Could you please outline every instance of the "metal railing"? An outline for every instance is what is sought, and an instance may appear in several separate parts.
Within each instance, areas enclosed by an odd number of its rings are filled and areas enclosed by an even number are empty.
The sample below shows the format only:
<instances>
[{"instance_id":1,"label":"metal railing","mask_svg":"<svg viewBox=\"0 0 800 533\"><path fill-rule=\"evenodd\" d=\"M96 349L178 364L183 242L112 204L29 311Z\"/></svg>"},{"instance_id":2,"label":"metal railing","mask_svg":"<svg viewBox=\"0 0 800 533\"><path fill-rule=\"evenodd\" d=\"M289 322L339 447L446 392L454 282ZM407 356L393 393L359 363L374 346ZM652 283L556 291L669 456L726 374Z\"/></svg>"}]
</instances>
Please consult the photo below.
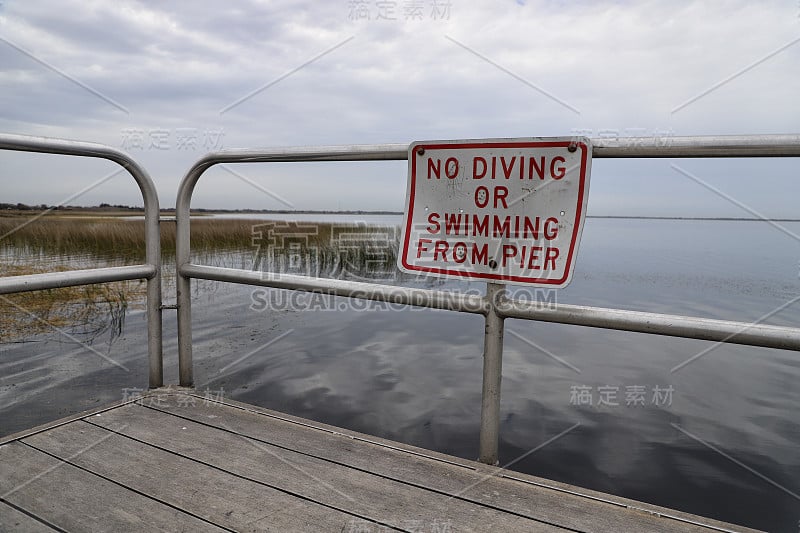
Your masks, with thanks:
<instances>
[{"instance_id":1,"label":"metal railing","mask_svg":"<svg viewBox=\"0 0 800 533\"><path fill-rule=\"evenodd\" d=\"M230 150L207 154L190 169L181 182L177 198L176 275L178 320L179 372L181 386L192 386L193 379L190 282L192 278L303 291L321 291L338 296L380 301L485 315L485 325L482 400L480 431L479 461L491 464L498 462L500 387L501 382L504 318L512 318L559 323L800 351L800 328L793 328L695 317L563 304L552 308L508 298L503 284L487 283L486 296L460 295L442 291L226 268L190 263L190 206L193 190L200 177L209 167L222 163L363 161L407 160L408 145L382 145L296 148L269 150ZM800 156L800 135L763 135L755 136L693 137L592 139L593 158L791 157Z\"/></svg>"},{"instance_id":2,"label":"metal railing","mask_svg":"<svg viewBox=\"0 0 800 533\"><path fill-rule=\"evenodd\" d=\"M7 134L0 134L0 150L32 152L106 159L116 163L125 169L135 180L141 192L144 203L146 255L144 264L5 277L0 278L0 294L5 294L108 282L141 279L147 279L146 305L149 369L149 387L155 388L163 385L161 301L161 267L158 196L154 184L143 168L124 152L101 144L58 139Z\"/></svg>"},{"instance_id":3,"label":"metal railing","mask_svg":"<svg viewBox=\"0 0 800 533\"><path fill-rule=\"evenodd\" d=\"M179 377L181 386L192 386L193 380L190 282L192 278L304 291L322 291L332 295L477 314L485 316L484 355L479 460L491 464L497 463L504 319L511 318L559 323L800 351L800 328L586 306L560 304L553 308L507 297L504 284L488 283L484 297L425 289L198 265L190 263L190 204L195 185L206 170L219 163L277 162L367 161L407 160L408 145L395 145L293 148L274 150L233 150L207 154L191 167L180 184L176 205L176 280L178 325ZM99 144L0 133L0 149L99 158L115 162L129 172L139 186L144 201L145 217L146 260L145 264L6 277L0 278L0 294L137 279L147 279L147 321L150 388L163 386L161 299L161 266L158 197L152 181L144 170L124 152ZM593 139L593 158L729 157L800 157L800 135L763 135L759 136L694 137L673 137L666 140L647 138Z\"/></svg>"}]
</instances>

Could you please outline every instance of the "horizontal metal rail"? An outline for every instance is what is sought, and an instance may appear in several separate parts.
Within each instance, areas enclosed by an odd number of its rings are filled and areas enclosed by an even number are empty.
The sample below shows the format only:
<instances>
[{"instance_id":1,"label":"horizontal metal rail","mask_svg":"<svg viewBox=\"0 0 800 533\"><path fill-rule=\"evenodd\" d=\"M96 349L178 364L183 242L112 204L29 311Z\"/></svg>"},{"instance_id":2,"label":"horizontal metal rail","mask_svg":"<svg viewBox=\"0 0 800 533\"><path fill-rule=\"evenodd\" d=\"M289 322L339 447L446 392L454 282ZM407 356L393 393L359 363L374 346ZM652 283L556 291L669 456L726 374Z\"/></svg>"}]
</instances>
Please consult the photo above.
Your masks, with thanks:
<instances>
[{"instance_id":1,"label":"horizontal metal rail","mask_svg":"<svg viewBox=\"0 0 800 533\"><path fill-rule=\"evenodd\" d=\"M800 351L800 328L778 326L696 317L607 308L562 304L549 308L535 303L510 300L500 301L498 312L502 317L566 324L694 339L788 350Z\"/></svg>"},{"instance_id":2,"label":"horizontal metal rail","mask_svg":"<svg viewBox=\"0 0 800 533\"><path fill-rule=\"evenodd\" d=\"M671 136L635 138L598 138L592 139L593 148L592 153L593 158L698 158L721 157L731 158L752 157L800 157L800 134L785 135L704 136Z\"/></svg>"},{"instance_id":3,"label":"horizontal metal rail","mask_svg":"<svg viewBox=\"0 0 800 533\"><path fill-rule=\"evenodd\" d=\"M696 317L560 304L553 308L506 298L502 286L487 284L487 296L458 296L452 293L391 286L220 268L190 263L190 206L193 190L201 175L211 166L222 163L407 160L408 144L303 147L260 150L230 150L207 154L193 165L180 184L176 205L177 231L176 246L179 364L180 384L191 387L193 380L191 330L190 279L196 278L288 289L324 292L341 296L404 303L417 306L483 314L487 318L484 352L484 378L480 449L480 461L496 463L499 416L499 379L502 360L503 319L510 318L542 321L782 349L800 350L800 329ZM696 158L721 157L800 157L800 135L737 136L610 138L592 139L592 158Z\"/></svg>"},{"instance_id":4,"label":"horizontal metal rail","mask_svg":"<svg viewBox=\"0 0 800 533\"><path fill-rule=\"evenodd\" d=\"M302 276L244 270L200 265L188 264L181 267L181 274L189 278L202 279L276 288L322 293L328 295L346 297L404 305L486 315L488 311L488 301L481 296L442 291L323 278L314 278Z\"/></svg>"},{"instance_id":5,"label":"horizontal metal rail","mask_svg":"<svg viewBox=\"0 0 800 533\"><path fill-rule=\"evenodd\" d=\"M564 304L551 307L539 303L502 297L495 299L495 311L502 317L600 328L780 349L800 351L800 328L778 326L678 315ZM403 305L486 315L489 311L491 298L454 292L321 278L199 265L188 264L181 267L181 274L190 278L320 293L327 295L386 302Z\"/></svg>"},{"instance_id":6,"label":"horizontal metal rail","mask_svg":"<svg viewBox=\"0 0 800 533\"><path fill-rule=\"evenodd\" d=\"M161 301L161 260L159 219L160 211L157 191L147 172L127 154L114 148L101 144L69 140L9 134L0 134L0 150L17 151L96 158L112 161L125 169L137 183L143 199L145 214L145 228L146 264L8 277L0 278L0 294L11 293L134 279L147 279L147 299L146 303L148 342L149 376L149 387L155 388L163 385Z\"/></svg>"},{"instance_id":7,"label":"horizontal metal rail","mask_svg":"<svg viewBox=\"0 0 800 533\"><path fill-rule=\"evenodd\" d=\"M0 294L6 294L93 284L138 279L152 279L157 273L156 268L151 264L78 270L6 277L0 278Z\"/></svg>"},{"instance_id":8,"label":"horizontal metal rail","mask_svg":"<svg viewBox=\"0 0 800 533\"><path fill-rule=\"evenodd\" d=\"M596 138L592 140L592 158L698 158L721 157L800 157L800 135L788 135L724 136L691 136ZM213 165L224 163L285 162L368 161L407 160L408 144L383 144L378 145L323 146L313 147L291 147L276 149L232 149L207 154L194 164L190 172L201 174Z\"/></svg>"}]
</instances>

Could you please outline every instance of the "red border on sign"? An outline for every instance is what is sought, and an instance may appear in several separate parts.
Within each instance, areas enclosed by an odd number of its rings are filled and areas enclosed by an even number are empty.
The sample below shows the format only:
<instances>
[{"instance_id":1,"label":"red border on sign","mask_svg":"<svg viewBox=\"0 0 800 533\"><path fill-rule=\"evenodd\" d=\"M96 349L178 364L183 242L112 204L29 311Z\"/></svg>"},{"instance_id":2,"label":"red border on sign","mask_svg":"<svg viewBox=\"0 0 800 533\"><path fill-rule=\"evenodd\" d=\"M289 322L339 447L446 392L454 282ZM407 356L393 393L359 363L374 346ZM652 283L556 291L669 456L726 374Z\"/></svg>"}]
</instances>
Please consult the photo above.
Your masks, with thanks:
<instances>
[{"instance_id":1,"label":"red border on sign","mask_svg":"<svg viewBox=\"0 0 800 533\"><path fill-rule=\"evenodd\" d=\"M401 261L404 267L411 271L444 274L453 276L525 283L536 283L546 285L560 285L566 282L572 270L572 262L581 220L585 193L588 146L582 142L576 142L576 146L581 149L581 167L577 206L566 264L563 277L558 279L534 278L496 274L452 270L444 268L428 267L409 265L406 261L411 232L413 217L416 185L417 157L411 157L411 177L409 202ZM503 148L549 148L568 147L574 143L571 141L535 141L527 142L468 143L456 144L419 144L414 146L414 151L421 149L445 150L450 149Z\"/></svg>"}]
</instances>

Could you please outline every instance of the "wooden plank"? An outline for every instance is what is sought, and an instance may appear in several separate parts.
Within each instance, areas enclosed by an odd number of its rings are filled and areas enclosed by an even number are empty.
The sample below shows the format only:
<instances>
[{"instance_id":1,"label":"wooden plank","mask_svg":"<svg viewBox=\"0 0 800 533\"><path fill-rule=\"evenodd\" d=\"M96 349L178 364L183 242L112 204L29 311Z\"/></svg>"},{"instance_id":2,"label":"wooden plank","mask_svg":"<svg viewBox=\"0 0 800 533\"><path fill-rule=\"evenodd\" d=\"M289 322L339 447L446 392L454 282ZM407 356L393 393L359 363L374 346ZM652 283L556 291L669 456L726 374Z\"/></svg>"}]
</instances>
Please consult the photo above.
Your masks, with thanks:
<instances>
[{"instance_id":1,"label":"wooden plank","mask_svg":"<svg viewBox=\"0 0 800 533\"><path fill-rule=\"evenodd\" d=\"M542 483L560 490L555 490L531 484L518 483L498 476L498 469L464 461L460 467L411 453L388 453L382 439L359 434L366 440L356 440L343 435L344 430L244 405L233 411L216 403L195 397L194 406L179 396L162 396L163 401L151 404L155 408L183 418L215 426L221 426L256 439L390 478L426 487L472 501L575 529L589 531L611 531L629 527L645 530L659 529L680 532L712 531L708 528L696 524L665 518L671 515L684 520L698 521L723 530L748 531L752 530L659 507L512 472L507 474ZM578 491L592 498L599 498L615 503L606 503L569 493L562 490ZM433 457L441 457L437 453L419 449L413 451ZM629 507L642 508L645 512L630 512ZM413 448L391 442L394 448ZM445 457L449 462L462 462L452 457ZM308 424L319 426L319 430L311 429Z\"/></svg>"},{"instance_id":2,"label":"wooden plank","mask_svg":"<svg viewBox=\"0 0 800 533\"><path fill-rule=\"evenodd\" d=\"M21 442L0 446L0 529L18 521L20 530L53 531L44 524L4 503L1 496L8 493L10 502L25 501L24 509L46 522L64 519L65 529L149 530L163 522L166 530L220 530L214 524L235 530L296 530L385 531L376 521L404 530L441 531L501 530L506 531L562 531L561 525L574 531L713 531L690 521L700 521L721 531L753 531L748 529L518 473L508 471L232 401L210 402L196 395L194 405L187 405L186 395L160 389L144 398L150 408L133 404L101 408L78 422L75 416L11 437ZM301 499L304 497L347 509L352 515ZM685 519L687 523L654 516L653 512ZM112 433L103 428L121 429L127 436ZM69 460L78 466L66 464L55 457ZM89 501L76 506L75 498ZM131 421L140 425L129 432ZM30 447L37 446L56 458Z\"/></svg>"},{"instance_id":3,"label":"wooden plank","mask_svg":"<svg viewBox=\"0 0 800 533\"><path fill-rule=\"evenodd\" d=\"M4 531L13 531L17 533L52 533L56 530L31 517L24 513L5 503L0 502L0 528Z\"/></svg>"},{"instance_id":4,"label":"wooden plank","mask_svg":"<svg viewBox=\"0 0 800 533\"><path fill-rule=\"evenodd\" d=\"M51 523L57 524L65 530L132 532L160 529L168 531L224 531L181 511L171 508L84 471L78 468L18 442L12 442L0 447L0 494L3 498Z\"/></svg>"},{"instance_id":5,"label":"wooden plank","mask_svg":"<svg viewBox=\"0 0 800 533\"><path fill-rule=\"evenodd\" d=\"M295 497L261 484L229 474L214 468L113 433L86 422L78 422L26 438L24 443L65 459L73 456L72 463L141 492L148 494L220 526L238 531L258 531L271 530L282 531L315 529L329 531L349 530L349 524L360 518ZM78 453L92 445L91 453Z\"/></svg>"},{"instance_id":6,"label":"wooden plank","mask_svg":"<svg viewBox=\"0 0 800 533\"><path fill-rule=\"evenodd\" d=\"M44 431L79 420L93 414L100 413L117 408L117 407L137 401L137 399L128 399L89 409L68 416L58 420L44 423L31 428L20 431L15 433L0 437L0 445L17 440L20 440L25 437L34 434Z\"/></svg>"},{"instance_id":7,"label":"wooden plank","mask_svg":"<svg viewBox=\"0 0 800 533\"><path fill-rule=\"evenodd\" d=\"M434 524L445 525L455 531L501 531L550 532L564 529L549 524L452 498L399 482L338 465L330 462L248 439L235 434L145 407L130 405L91 418L92 423L116 430L125 435L215 466L224 470L271 485L279 485L289 491L338 508L345 508L361 516L401 529L409 529L409 523L429 530ZM224 427L224 417L229 413L227 407L220 423Z\"/></svg>"}]
</instances>

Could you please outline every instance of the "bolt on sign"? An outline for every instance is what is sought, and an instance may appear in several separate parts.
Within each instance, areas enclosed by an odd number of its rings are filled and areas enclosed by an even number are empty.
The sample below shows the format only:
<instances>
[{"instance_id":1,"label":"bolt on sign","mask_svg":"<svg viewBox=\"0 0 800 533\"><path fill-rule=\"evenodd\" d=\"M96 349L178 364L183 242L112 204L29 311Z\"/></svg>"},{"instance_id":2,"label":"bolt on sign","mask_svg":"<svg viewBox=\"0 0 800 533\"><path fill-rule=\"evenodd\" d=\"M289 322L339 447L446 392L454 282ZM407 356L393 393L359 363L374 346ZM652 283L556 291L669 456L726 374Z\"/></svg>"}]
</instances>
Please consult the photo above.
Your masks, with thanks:
<instances>
[{"instance_id":1,"label":"bolt on sign","mask_svg":"<svg viewBox=\"0 0 800 533\"><path fill-rule=\"evenodd\" d=\"M458 277L557 288L565 287L571 279L585 217L589 186L592 148L588 138L565 137L414 142L408 150L409 171L402 237L397 261L400 271L444 277Z\"/></svg>"}]
</instances>

